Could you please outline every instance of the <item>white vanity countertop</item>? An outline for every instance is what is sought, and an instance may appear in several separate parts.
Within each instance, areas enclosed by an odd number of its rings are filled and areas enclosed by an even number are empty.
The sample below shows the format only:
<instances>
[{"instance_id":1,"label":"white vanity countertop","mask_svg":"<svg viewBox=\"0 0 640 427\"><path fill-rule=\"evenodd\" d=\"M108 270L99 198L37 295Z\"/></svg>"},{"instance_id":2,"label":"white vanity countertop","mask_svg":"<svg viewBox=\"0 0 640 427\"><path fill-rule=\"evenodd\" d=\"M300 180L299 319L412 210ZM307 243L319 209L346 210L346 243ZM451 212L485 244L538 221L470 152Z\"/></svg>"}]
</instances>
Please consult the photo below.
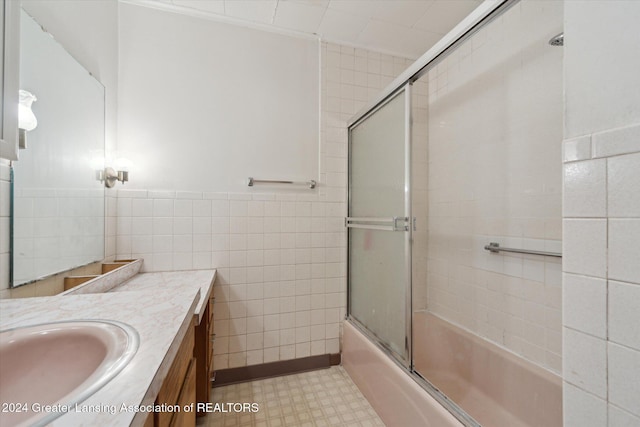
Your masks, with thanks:
<instances>
[{"instance_id":1,"label":"white vanity countertop","mask_svg":"<svg viewBox=\"0 0 640 427\"><path fill-rule=\"evenodd\" d=\"M140 347L131 362L113 379L93 395L79 405L88 408L103 408L96 412L70 412L54 420L52 426L142 426L148 413L122 411L122 406L152 405L191 321L197 305L201 302L199 287L186 287L180 292L175 292L175 287L156 287L154 291L135 291L116 293L102 293L4 300L0 300L0 330L49 322L88 319L114 320L129 324L137 331L140 337ZM112 407L115 413L109 413Z\"/></svg>"},{"instance_id":2,"label":"white vanity countertop","mask_svg":"<svg viewBox=\"0 0 640 427\"><path fill-rule=\"evenodd\" d=\"M216 275L216 269L211 270L195 270L166 272L144 273L139 274L127 281L111 290L110 292L151 291L177 290L178 289L182 292L190 292L196 290L200 290L200 299L195 309L195 313L198 317L198 323L201 321L210 296L213 290L213 285Z\"/></svg>"}]
</instances>

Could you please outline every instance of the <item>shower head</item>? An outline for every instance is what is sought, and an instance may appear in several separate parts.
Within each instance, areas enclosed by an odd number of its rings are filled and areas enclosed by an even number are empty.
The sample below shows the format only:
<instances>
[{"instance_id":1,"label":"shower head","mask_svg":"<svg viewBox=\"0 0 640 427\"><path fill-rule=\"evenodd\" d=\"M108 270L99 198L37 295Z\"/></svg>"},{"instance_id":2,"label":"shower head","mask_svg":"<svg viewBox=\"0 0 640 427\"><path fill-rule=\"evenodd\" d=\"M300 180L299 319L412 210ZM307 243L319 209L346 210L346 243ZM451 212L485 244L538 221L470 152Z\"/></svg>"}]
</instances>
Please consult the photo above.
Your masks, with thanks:
<instances>
[{"instance_id":1,"label":"shower head","mask_svg":"<svg viewBox=\"0 0 640 427\"><path fill-rule=\"evenodd\" d=\"M564 44L564 33L562 32L553 37L549 40L549 44L552 46L563 46Z\"/></svg>"}]
</instances>

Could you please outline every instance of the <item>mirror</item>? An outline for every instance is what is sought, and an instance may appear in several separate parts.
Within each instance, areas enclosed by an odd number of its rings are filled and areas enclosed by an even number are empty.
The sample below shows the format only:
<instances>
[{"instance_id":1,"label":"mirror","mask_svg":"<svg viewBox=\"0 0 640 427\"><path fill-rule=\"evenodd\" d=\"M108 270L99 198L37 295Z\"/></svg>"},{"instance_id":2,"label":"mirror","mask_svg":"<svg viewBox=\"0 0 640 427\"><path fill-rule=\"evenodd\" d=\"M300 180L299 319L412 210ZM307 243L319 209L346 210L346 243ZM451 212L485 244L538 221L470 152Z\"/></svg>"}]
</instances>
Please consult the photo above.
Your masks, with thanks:
<instances>
[{"instance_id":1,"label":"mirror","mask_svg":"<svg viewBox=\"0 0 640 427\"><path fill-rule=\"evenodd\" d=\"M105 209L104 186L96 174L104 168L105 104L104 87L86 70L30 16L22 9L20 36L20 89L32 93L36 99L31 106L38 126L26 133L26 149L20 151L19 161L12 163L12 259L11 282L14 287L100 260L104 259L104 221Z\"/></svg>"}]
</instances>

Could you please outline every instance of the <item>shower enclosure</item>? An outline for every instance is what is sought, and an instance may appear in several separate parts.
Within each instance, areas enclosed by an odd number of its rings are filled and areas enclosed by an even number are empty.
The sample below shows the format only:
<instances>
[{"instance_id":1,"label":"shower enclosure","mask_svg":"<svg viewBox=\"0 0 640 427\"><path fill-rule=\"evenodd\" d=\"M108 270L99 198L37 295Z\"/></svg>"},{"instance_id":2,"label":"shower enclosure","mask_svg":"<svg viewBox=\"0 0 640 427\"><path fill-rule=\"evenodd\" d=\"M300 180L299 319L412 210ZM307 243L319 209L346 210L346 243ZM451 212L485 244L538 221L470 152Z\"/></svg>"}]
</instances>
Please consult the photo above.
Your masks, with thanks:
<instances>
[{"instance_id":1,"label":"shower enclosure","mask_svg":"<svg viewBox=\"0 0 640 427\"><path fill-rule=\"evenodd\" d=\"M506 1L403 80L402 75L385 95L349 123L348 291L348 319L465 425L508 426L561 425L561 260L561 230L562 48L548 42L562 31L563 2L532 0ZM526 253L485 250L494 243Z\"/></svg>"},{"instance_id":2,"label":"shower enclosure","mask_svg":"<svg viewBox=\"0 0 640 427\"><path fill-rule=\"evenodd\" d=\"M349 253L348 257L349 285L349 311L353 319L365 327L406 367L410 367L410 324L411 300L410 296L411 230L409 223L411 208L409 188L410 128L410 85L406 85L386 101L350 129L350 190L349 213L346 222L349 229Z\"/></svg>"}]
</instances>

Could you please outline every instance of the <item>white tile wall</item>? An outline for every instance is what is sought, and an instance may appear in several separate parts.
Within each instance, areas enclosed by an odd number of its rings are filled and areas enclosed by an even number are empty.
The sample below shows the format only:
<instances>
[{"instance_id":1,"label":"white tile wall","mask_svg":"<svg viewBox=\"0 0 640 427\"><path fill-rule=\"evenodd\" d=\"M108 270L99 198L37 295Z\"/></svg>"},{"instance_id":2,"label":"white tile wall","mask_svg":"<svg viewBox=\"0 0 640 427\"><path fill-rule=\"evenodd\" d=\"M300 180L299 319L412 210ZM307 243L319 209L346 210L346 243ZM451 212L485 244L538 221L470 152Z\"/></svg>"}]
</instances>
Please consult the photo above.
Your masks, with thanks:
<instances>
[{"instance_id":1,"label":"white tile wall","mask_svg":"<svg viewBox=\"0 0 640 427\"><path fill-rule=\"evenodd\" d=\"M630 413L619 408L613 405L609 404L608 407L608 412L609 426L614 427L635 427L640 425L640 417L635 416ZM593 420L589 420L589 421L581 425L588 425ZM598 424L601 425L606 425L604 424Z\"/></svg>"},{"instance_id":2,"label":"white tile wall","mask_svg":"<svg viewBox=\"0 0 640 427\"><path fill-rule=\"evenodd\" d=\"M610 403L625 409L635 414L640 414L640 351L635 350L618 345L612 342L608 342L608 398Z\"/></svg>"},{"instance_id":3,"label":"white tile wall","mask_svg":"<svg viewBox=\"0 0 640 427\"><path fill-rule=\"evenodd\" d=\"M565 409L572 413L576 414L574 418L564 423L564 427L581 427L589 425L600 426L607 426L607 405L605 401L596 397L580 388L574 386L565 382L563 393L563 404Z\"/></svg>"},{"instance_id":4,"label":"white tile wall","mask_svg":"<svg viewBox=\"0 0 640 427\"><path fill-rule=\"evenodd\" d=\"M609 168L608 173L608 180L611 186L610 190L607 192L608 200L609 215L613 217L637 217L640 204L640 171L640 153L625 155L608 159ZM640 131L640 125L636 128ZM640 142L640 135L637 137Z\"/></svg>"},{"instance_id":5,"label":"white tile wall","mask_svg":"<svg viewBox=\"0 0 640 427\"><path fill-rule=\"evenodd\" d=\"M565 141L565 173L564 201L573 200L573 208L564 207L564 294L563 311L564 339L565 425L578 425L584 417L578 406L574 406L568 395L571 386L580 388L580 405L598 398L596 407L600 408L608 404L608 426L632 425L640 414L635 383L640 375L640 338L636 326L640 320L637 307L640 303L640 203L635 169L640 155L636 153L621 153L619 147L625 147L623 151L635 145L623 141L625 136L636 137L632 127L605 131L606 138L593 134L582 140L611 141L614 147L596 149L592 143L591 156L586 149L581 156L566 156L566 145L575 146L575 139ZM567 179L567 169L590 171ZM613 153L612 157L595 159L596 154ZM585 426L599 426L594 417ZM605 183L601 183L603 167L606 172ZM588 360L583 356L585 351L590 354ZM607 205L602 208L603 195Z\"/></svg>"},{"instance_id":6,"label":"white tile wall","mask_svg":"<svg viewBox=\"0 0 640 427\"><path fill-rule=\"evenodd\" d=\"M637 331L640 318L640 171L640 91L630 70L638 68L638 56L629 56L627 48L637 48L638 38L635 34L640 13L640 2L609 2L565 1L565 34L568 42L564 48L565 117L564 148L565 172L564 199L570 203L564 209L565 225L563 238L565 245L564 271L577 274L565 274L563 307L564 313L564 423L568 426L578 425L587 427L640 425L640 336ZM602 182L603 169L607 178Z\"/></svg>"},{"instance_id":7,"label":"white tile wall","mask_svg":"<svg viewBox=\"0 0 640 427\"><path fill-rule=\"evenodd\" d=\"M563 337L564 341L564 350L563 355L565 356L563 368L564 372L564 380L590 393L602 398L606 398L607 394L607 352L606 341L588 335L571 329L566 329Z\"/></svg>"},{"instance_id":8,"label":"white tile wall","mask_svg":"<svg viewBox=\"0 0 640 427\"><path fill-rule=\"evenodd\" d=\"M640 285L611 281L609 281L608 311L609 315L609 340L625 345L634 349L640 351L640 329L636 322L629 322L628 319L632 319L634 315L640 307ZM601 296L601 297L602 302L607 300Z\"/></svg>"},{"instance_id":9,"label":"white tile wall","mask_svg":"<svg viewBox=\"0 0 640 427\"><path fill-rule=\"evenodd\" d=\"M117 191L117 258L141 257L145 259L144 270L151 271L218 268L218 278L215 288L215 364L218 369L257 364L321 354L339 352L340 324L345 315L346 297L346 237L343 221L346 211L347 120L409 64L408 60L332 44L322 44L322 114L320 179L317 191L302 190L295 193L227 193L175 192L152 189Z\"/></svg>"},{"instance_id":10,"label":"white tile wall","mask_svg":"<svg viewBox=\"0 0 640 427\"><path fill-rule=\"evenodd\" d=\"M482 248L491 242L499 242L500 246L561 252L562 120L562 51L550 48L542 39L562 29L562 2L522 1L484 28L421 79L428 81L427 105L421 113L428 115L428 176L424 177L428 187L428 246L427 277L417 276L427 290L426 307L438 315L513 351L531 361L557 373L561 372L561 262L557 258L502 253L492 254ZM575 141L574 146L564 151L570 159L584 154L586 141ZM604 186L606 175L603 163L592 168L599 171L594 185ZM579 209L591 208L578 199L573 204ZM602 190L601 202L593 209L601 209L607 202ZM606 224L601 224L603 237L606 241ZM602 254L600 265L606 263L606 254ZM592 171L579 171L578 176Z\"/></svg>"},{"instance_id":11,"label":"white tile wall","mask_svg":"<svg viewBox=\"0 0 640 427\"><path fill-rule=\"evenodd\" d=\"M563 274L563 300L576 302L572 304L565 304L563 312L563 325L591 334L601 339L605 339L607 335L607 284L606 280L592 277L582 276L571 274Z\"/></svg>"},{"instance_id":12,"label":"white tile wall","mask_svg":"<svg viewBox=\"0 0 640 427\"><path fill-rule=\"evenodd\" d=\"M640 218L634 219L615 219L611 217L608 221L609 229L608 228L609 237L608 278L636 283L640 283ZM640 210L637 214L640 216ZM640 207L640 203L636 206Z\"/></svg>"},{"instance_id":13,"label":"white tile wall","mask_svg":"<svg viewBox=\"0 0 640 427\"><path fill-rule=\"evenodd\" d=\"M565 235L573 235L574 239L564 240L563 247L563 267L566 272L574 273L598 277L606 277L607 263L607 221L603 219L569 219L565 217L563 225Z\"/></svg>"},{"instance_id":14,"label":"white tile wall","mask_svg":"<svg viewBox=\"0 0 640 427\"><path fill-rule=\"evenodd\" d=\"M564 216L569 217L602 217L606 215L607 200L606 183L607 178L606 159L593 160L568 163L564 165L564 176L563 211Z\"/></svg>"}]
</instances>

